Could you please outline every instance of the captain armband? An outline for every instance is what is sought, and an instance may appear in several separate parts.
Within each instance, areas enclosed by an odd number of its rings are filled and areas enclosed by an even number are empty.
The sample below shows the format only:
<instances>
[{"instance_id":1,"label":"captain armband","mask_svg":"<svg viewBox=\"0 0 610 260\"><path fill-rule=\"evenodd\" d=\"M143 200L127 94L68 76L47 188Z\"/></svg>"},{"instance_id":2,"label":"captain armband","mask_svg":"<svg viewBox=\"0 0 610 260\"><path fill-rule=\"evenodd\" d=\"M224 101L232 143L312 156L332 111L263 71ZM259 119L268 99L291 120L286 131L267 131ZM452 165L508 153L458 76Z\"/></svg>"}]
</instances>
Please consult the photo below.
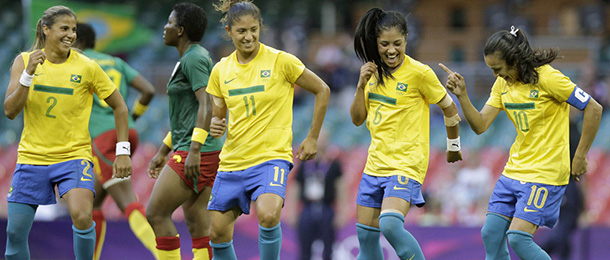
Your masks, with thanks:
<instances>
[{"instance_id":1,"label":"captain armband","mask_svg":"<svg viewBox=\"0 0 610 260\"><path fill-rule=\"evenodd\" d=\"M450 117L444 116L445 124L448 127L452 127L458 125L461 120L458 113L454 114L456 115Z\"/></svg>"},{"instance_id":2,"label":"captain armband","mask_svg":"<svg viewBox=\"0 0 610 260\"><path fill-rule=\"evenodd\" d=\"M163 140L163 142L166 146L170 148L170 150L173 149L172 146L172 138L171 131L169 131Z\"/></svg>"},{"instance_id":3,"label":"captain armband","mask_svg":"<svg viewBox=\"0 0 610 260\"><path fill-rule=\"evenodd\" d=\"M192 134L191 141L194 141L204 144L206 139L208 135L208 132L201 128L197 127L195 127Z\"/></svg>"},{"instance_id":4,"label":"captain armband","mask_svg":"<svg viewBox=\"0 0 610 260\"><path fill-rule=\"evenodd\" d=\"M144 105L139 102L139 100L136 100L134 103L133 108L133 112L136 116L140 116L145 113L148 108L148 105Z\"/></svg>"},{"instance_id":5,"label":"captain armband","mask_svg":"<svg viewBox=\"0 0 610 260\"><path fill-rule=\"evenodd\" d=\"M123 155L131 155L131 153L130 142L126 141L116 142L116 156Z\"/></svg>"},{"instance_id":6,"label":"captain armband","mask_svg":"<svg viewBox=\"0 0 610 260\"><path fill-rule=\"evenodd\" d=\"M455 139L451 139L447 138L447 150L452 152L456 152L461 150L460 138L459 136Z\"/></svg>"}]
</instances>

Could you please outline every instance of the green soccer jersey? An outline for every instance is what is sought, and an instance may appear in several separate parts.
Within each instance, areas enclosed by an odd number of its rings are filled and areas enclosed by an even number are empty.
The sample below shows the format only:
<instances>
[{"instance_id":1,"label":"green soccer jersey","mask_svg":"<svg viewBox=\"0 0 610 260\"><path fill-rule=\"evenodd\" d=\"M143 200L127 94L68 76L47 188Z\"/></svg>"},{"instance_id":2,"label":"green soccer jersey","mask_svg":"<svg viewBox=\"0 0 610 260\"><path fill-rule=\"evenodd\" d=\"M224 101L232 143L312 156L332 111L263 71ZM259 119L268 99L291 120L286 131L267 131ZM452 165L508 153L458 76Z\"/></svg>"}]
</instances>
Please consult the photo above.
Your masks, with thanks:
<instances>
[{"instance_id":1,"label":"green soccer jersey","mask_svg":"<svg viewBox=\"0 0 610 260\"><path fill-rule=\"evenodd\" d=\"M126 62L119 58L95 51L91 49L84 50L83 54L96 62L110 78L126 102L128 94L128 86L139 73L128 65ZM114 114L113 110L105 101L100 99L97 95L94 95L93 103L89 125L89 129L91 138L95 138L104 132L115 129ZM129 120L129 129L134 128L134 120L130 115Z\"/></svg>"},{"instance_id":2,"label":"green soccer jersey","mask_svg":"<svg viewBox=\"0 0 610 260\"><path fill-rule=\"evenodd\" d=\"M172 146L175 151L189 151L193 129L196 125L199 103L194 92L207 86L210 73L213 67L213 63L207 50L200 45L194 44L185 52L176 65L169 81L167 91L169 97L170 123L172 138ZM201 152L220 151L222 147L222 140L208 136L205 143L201 148Z\"/></svg>"}]
</instances>

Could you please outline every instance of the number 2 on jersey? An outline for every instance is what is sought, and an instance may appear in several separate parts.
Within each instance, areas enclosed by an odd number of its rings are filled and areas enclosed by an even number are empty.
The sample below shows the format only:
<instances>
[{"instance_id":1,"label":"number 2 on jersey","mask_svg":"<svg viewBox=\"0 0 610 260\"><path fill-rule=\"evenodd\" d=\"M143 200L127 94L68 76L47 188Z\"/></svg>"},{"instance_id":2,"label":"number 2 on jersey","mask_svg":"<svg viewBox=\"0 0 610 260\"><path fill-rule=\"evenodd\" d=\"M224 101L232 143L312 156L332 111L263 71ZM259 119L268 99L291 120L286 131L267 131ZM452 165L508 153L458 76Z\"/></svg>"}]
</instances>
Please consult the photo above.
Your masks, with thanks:
<instances>
[{"instance_id":1,"label":"number 2 on jersey","mask_svg":"<svg viewBox=\"0 0 610 260\"><path fill-rule=\"evenodd\" d=\"M246 116L249 117L251 113L253 116L256 116L255 99L253 95L248 96L250 97L251 104L250 106L248 98L249 97L245 96L243 98L245 104L246 112ZM251 112L250 111L251 109Z\"/></svg>"},{"instance_id":2,"label":"number 2 on jersey","mask_svg":"<svg viewBox=\"0 0 610 260\"><path fill-rule=\"evenodd\" d=\"M51 103L51 104L47 110L45 115L50 118L56 118L56 116L52 114L51 115L51 111L57 104L57 98L50 96L52 97L48 97L46 101L47 103Z\"/></svg>"}]
</instances>

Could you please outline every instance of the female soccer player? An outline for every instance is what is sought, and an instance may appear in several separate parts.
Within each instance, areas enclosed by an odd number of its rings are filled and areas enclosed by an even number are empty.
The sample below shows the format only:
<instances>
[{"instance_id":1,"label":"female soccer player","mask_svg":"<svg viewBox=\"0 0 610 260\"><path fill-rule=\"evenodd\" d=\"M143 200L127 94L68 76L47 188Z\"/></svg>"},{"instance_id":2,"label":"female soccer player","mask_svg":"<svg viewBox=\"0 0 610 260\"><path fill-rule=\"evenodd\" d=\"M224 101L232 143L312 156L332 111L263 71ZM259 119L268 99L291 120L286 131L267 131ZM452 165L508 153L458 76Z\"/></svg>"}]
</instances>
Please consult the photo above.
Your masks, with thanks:
<instances>
[{"instance_id":1,"label":"female soccer player","mask_svg":"<svg viewBox=\"0 0 610 260\"><path fill-rule=\"evenodd\" d=\"M171 218L173 212L181 205L192 240L194 259L200 260L213 258L209 242L210 218L206 207L216 174L222 142L208 135L212 108L210 96L205 91L213 64L208 51L199 44L207 27L207 17L202 8L192 3L179 3L174 6L166 24L163 38L166 45L176 47L180 56L169 81L167 91L169 97L170 121L170 132L149 165L149 175L157 179L146 211L148 220L152 227L156 236L159 259L180 259L180 242L176 228ZM172 158L168 162L167 155L171 149L175 150Z\"/></svg>"},{"instance_id":2,"label":"female soccer player","mask_svg":"<svg viewBox=\"0 0 610 260\"><path fill-rule=\"evenodd\" d=\"M24 126L19 145L17 163L8 197L8 208L7 245L5 255L6 259L30 259L27 239L38 205L55 204L54 188L56 185L60 196L66 201L73 223L73 235L75 258L90 260L93 256L95 241L95 224L92 220L92 212L94 192L93 174L91 160L91 142L88 127L94 93L103 100L113 109L117 132L116 157L114 164L115 177L127 177L131 174L130 145L128 141L128 110L122 97L110 79L96 63L70 48L76 39L76 14L66 6L54 6L47 9L37 23L35 41L30 52L24 52L16 57L11 69L11 76L4 103L5 113L8 118L13 119L23 110L24 114Z\"/></svg>"},{"instance_id":3,"label":"female soccer player","mask_svg":"<svg viewBox=\"0 0 610 260\"><path fill-rule=\"evenodd\" d=\"M313 119L308 135L298 149L297 156L300 160L313 159L317 151L317 141L328 103L330 92L329 87L316 75L305 67L294 55L274 49L259 42L262 19L259 8L250 1L221 0L216 9L226 14L221 21L225 24L225 29L236 49L231 55L222 59L212 70L207 91L213 95L213 103L214 109L210 135L219 138L225 133L228 108L229 113L228 132L225 144L222 150L217 180L212 191L213 196L208 207L211 212L212 223L210 236L215 257L217 260L236 259L232 243L234 223L241 213L250 214L250 202L254 201L259 222L259 247L261 259L279 259L282 236L279 220L285 196L287 175L293 165L292 142L292 110L294 90L294 83L316 95Z\"/></svg>"},{"instance_id":4,"label":"female soccer player","mask_svg":"<svg viewBox=\"0 0 610 260\"><path fill-rule=\"evenodd\" d=\"M429 157L429 104L436 104L442 109L445 119L447 135L447 162L455 162L461 160L459 133L459 118L456 106L430 67L417 61L405 54L407 41L407 22L401 13L372 7L360 20L355 33L354 44L357 56L366 63L362 66L355 96L350 110L353 123L358 127L366 120L371 136L371 144L369 148L367 162L361 180L357 198L357 233L360 245L360 253L357 259L376 260L384 259L379 240L381 231L400 258L416 260L425 259L422 251L416 239L404 227L404 219L411 205L423 206L425 202L421 192L421 186L426 175Z\"/></svg>"},{"instance_id":5,"label":"female soccer player","mask_svg":"<svg viewBox=\"0 0 610 260\"><path fill-rule=\"evenodd\" d=\"M99 260L101 255L106 233L106 221L101 208L107 195L110 194L118 207L125 215L134 234L152 253L156 255L155 243L153 231L146 219L143 205L139 202L134 192L129 178L121 179L112 177L112 162L115 158L114 143L116 143L116 131L112 109L95 95L89 125L90 134L93 140L93 168L97 178L94 178L96 194L93 207L93 219L96 223L96 244L94 256L94 260ZM144 113L154 95L154 86L123 60L94 50L96 37L95 31L91 25L77 22L77 33L78 39L73 46L81 49L84 55L96 61L113 81L126 102L130 85L141 93L134 103L132 115L129 119L129 139L133 151L137 150L138 140L138 134L135 128L134 120Z\"/></svg>"},{"instance_id":6,"label":"female soccer player","mask_svg":"<svg viewBox=\"0 0 610 260\"><path fill-rule=\"evenodd\" d=\"M531 239L539 226L553 227L557 220L561 203L561 199L570 178L569 125L569 104L584 111L583 131L572 164L572 176L576 179L587 171L587 154L597 132L601 120L602 106L560 72L549 65L557 56L557 51L551 49L543 50L535 50L531 48L524 32L512 26L511 31L502 30L489 37L484 49L484 58L488 67L492 69L496 79L489 98L482 110L478 111L472 104L468 96L463 77L440 64L448 74L447 88L457 96L467 121L477 135L485 132L502 109L516 126L517 136L511 148L509 159L490 197L486 221L481 231L486 253L486 260L499 260L510 259L506 239L520 259L552 259Z\"/></svg>"}]
</instances>

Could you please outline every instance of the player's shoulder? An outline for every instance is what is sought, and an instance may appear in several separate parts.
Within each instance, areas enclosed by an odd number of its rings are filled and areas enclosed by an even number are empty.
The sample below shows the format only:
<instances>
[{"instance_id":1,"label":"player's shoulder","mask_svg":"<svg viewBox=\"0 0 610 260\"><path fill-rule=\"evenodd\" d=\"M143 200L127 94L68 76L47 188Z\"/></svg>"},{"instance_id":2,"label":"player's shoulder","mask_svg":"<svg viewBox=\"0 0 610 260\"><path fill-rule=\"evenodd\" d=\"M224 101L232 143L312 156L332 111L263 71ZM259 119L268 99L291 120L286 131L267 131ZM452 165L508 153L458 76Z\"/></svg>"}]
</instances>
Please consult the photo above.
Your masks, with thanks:
<instances>
[{"instance_id":1,"label":"player's shoulder","mask_svg":"<svg viewBox=\"0 0 610 260\"><path fill-rule=\"evenodd\" d=\"M430 66L419 61L405 54L405 58L404 63L407 66L404 66L410 70L410 71L418 73L423 74L431 70Z\"/></svg>"}]
</instances>

